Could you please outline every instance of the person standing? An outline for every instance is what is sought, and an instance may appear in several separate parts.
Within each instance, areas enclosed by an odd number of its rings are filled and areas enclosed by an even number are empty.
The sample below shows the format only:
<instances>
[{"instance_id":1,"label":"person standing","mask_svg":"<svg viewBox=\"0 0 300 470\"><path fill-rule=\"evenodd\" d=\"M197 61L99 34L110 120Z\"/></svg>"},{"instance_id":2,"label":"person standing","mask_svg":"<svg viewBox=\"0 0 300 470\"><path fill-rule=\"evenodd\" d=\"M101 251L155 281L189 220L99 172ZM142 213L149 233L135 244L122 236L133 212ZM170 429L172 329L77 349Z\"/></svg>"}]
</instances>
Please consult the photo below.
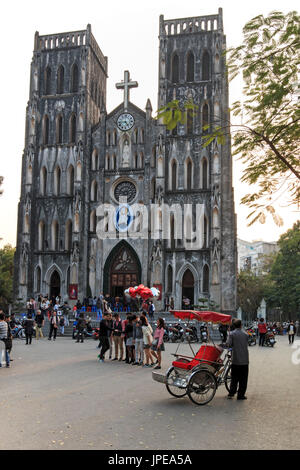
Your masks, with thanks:
<instances>
[{"instance_id":1,"label":"person standing","mask_svg":"<svg viewBox=\"0 0 300 470\"><path fill-rule=\"evenodd\" d=\"M38 338L43 338L43 335L42 328L44 325L44 315L41 310L37 310L36 319L35 317L36 329L36 340L40 339Z\"/></svg>"},{"instance_id":2,"label":"person standing","mask_svg":"<svg viewBox=\"0 0 300 470\"><path fill-rule=\"evenodd\" d=\"M131 315L128 316L128 321L125 328L126 345L128 356L128 364L133 364L134 362L134 352L133 333L133 319Z\"/></svg>"},{"instance_id":3,"label":"person standing","mask_svg":"<svg viewBox=\"0 0 300 470\"><path fill-rule=\"evenodd\" d=\"M294 343L294 339L296 331L296 329L295 325L293 321L292 320L288 326L287 331L289 339L289 344L293 344Z\"/></svg>"},{"instance_id":4,"label":"person standing","mask_svg":"<svg viewBox=\"0 0 300 470\"><path fill-rule=\"evenodd\" d=\"M112 335L113 329L113 320L112 313L109 313L108 315L108 319L107 324L110 329L108 331L109 349L109 359L112 359L113 343Z\"/></svg>"},{"instance_id":5,"label":"person standing","mask_svg":"<svg viewBox=\"0 0 300 470\"><path fill-rule=\"evenodd\" d=\"M11 359L12 342L13 338L12 334L12 330L11 323L13 324L9 314L6 314L5 317L5 321L7 322L8 328L6 343L6 349L8 353L9 357L9 362L13 361L12 357Z\"/></svg>"},{"instance_id":6,"label":"person standing","mask_svg":"<svg viewBox=\"0 0 300 470\"><path fill-rule=\"evenodd\" d=\"M164 321L162 318L158 318L157 323L157 327L154 334L151 349L151 353L157 360L157 366L153 368L156 369L161 369L161 351L165 351L164 345L163 338L165 330L165 326Z\"/></svg>"},{"instance_id":7,"label":"person standing","mask_svg":"<svg viewBox=\"0 0 300 470\"><path fill-rule=\"evenodd\" d=\"M152 334L153 332L151 325L149 324L147 319L145 315L141 315L140 319L142 327L143 335L143 341L146 359L145 358L146 362L143 367L150 367L154 365L153 361L152 363L152 358L150 349L152 344L153 338Z\"/></svg>"},{"instance_id":8,"label":"person standing","mask_svg":"<svg viewBox=\"0 0 300 470\"><path fill-rule=\"evenodd\" d=\"M24 322L24 327L26 338L26 345L31 344L32 344L32 339L34 327L34 321L30 312L29 314L28 312L27 317Z\"/></svg>"},{"instance_id":9,"label":"person standing","mask_svg":"<svg viewBox=\"0 0 300 470\"><path fill-rule=\"evenodd\" d=\"M56 340L58 324L58 320L57 315L55 310L52 310L51 313L50 320L49 318L50 323L50 327L48 340L52 341L51 340L52 336L53 333L53 338L54 342Z\"/></svg>"},{"instance_id":10,"label":"person standing","mask_svg":"<svg viewBox=\"0 0 300 470\"><path fill-rule=\"evenodd\" d=\"M263 318L260 318L260 320L258 324L259 338L259 346L264 346L265 338L267 332L267 328L266 323L265 323Z\"/></svg>"},{"instance_id":11,"label":"person standing","mask_svg":"<svg viewBox=\"0 0 300 470\"><path fill-rule=\"evenodd\" d=\"M247 399L245 393L247 388L249 368L248 336L242 329L242 321L236 318L233 322L234 330L230 332L226 345L226 347L232 348L232 358L231 381L228 397L230 400L237 393L237 400L243 400Z\"/></svg>"},{"instance_id":12,"label":"person standing","mask_svg":"<svg viewBox=\"0 0 300 470\"><path fill-rule=\"evenodd\" d=\"M101 346L101 350L99 355L98 356L99 360L103 363L105 358L105 354L106 352L109 348L108 331L113 329L107 325L107 324L109 320L109 315L106 311L106 313L104 313L103 318L100 323L99 336L99 346Z\"/></svg>"},{"instance_id":13,"label":"person standing","mask_svg":"<svg viewBox=\"0 0 300 470\"><path fill-rule=\"evenodd\" d=\"M142 324L139 317L136 317L136 318L133 325L133 340L135 348L135 361L132 365L143 365L144 356L143 339L143 335Z\"/></svg>"},{"instance_id":14,"label":"person standing","mask_svg":"<svg viewBox=\"0 0 300 470\"><path fill-rule=\"evenodd\" d=\"M10 359L8 349L6 348L6 344L8 336L8 325L6 321L5 320L5 316L3 312L1 310L0 317L0 340L2 344L1 348L2 348L1 354L0 357L0 367L2 367L2 362L4 362L4 356L5 354L6 366L6 367L10 367Z\"/></svg>"},{"instance_id":15,"label":"person standing","mask_svg":"<svg viewBox=\"0 0 300 470\"><path fill-rule=\"evenodd\" d=\"M65 319L63 315L62 314L59 320L60 332L60 333L63 337L64 335Z\"/></svg>"},{"instance_id":16,"label":"person standing","mask_svg":"<svg viewBox=\"0 0 300 470\"><path fill-rule=\"evenodd\" d=\"M115 356L113 360L117 360L122 361L123 359L123 354L124 350L123 346L122 329L122 324L119 313L116 313L112 316L114 317L113 326L112 338L114 343ZM118 357L119 351L120 348L120 357Z\"/></svg>"},{"instance_id":17,"label":"person standing","mask_svg":"<svg viewBox=\"0 0 300 470\"><path fill-rule=\"evenodd\" d=\"M84 313L82 312L81 312L78 319L77 326L77 341L75 342L79 343L79 340L82 344L84 341L84 331L86 327L86 321L84 317Z\"/></svg>"},{"instance_id":18,"label":"person standing","mask_svg":"<svg viewBox=\"0 0 300 470\"><path fill-rule=\"evenodd\" d=\"M150 320L153 320L155 309L154 303L151 300L150 302L149 309L148 311Z\"/></svg>"}]
</instances>

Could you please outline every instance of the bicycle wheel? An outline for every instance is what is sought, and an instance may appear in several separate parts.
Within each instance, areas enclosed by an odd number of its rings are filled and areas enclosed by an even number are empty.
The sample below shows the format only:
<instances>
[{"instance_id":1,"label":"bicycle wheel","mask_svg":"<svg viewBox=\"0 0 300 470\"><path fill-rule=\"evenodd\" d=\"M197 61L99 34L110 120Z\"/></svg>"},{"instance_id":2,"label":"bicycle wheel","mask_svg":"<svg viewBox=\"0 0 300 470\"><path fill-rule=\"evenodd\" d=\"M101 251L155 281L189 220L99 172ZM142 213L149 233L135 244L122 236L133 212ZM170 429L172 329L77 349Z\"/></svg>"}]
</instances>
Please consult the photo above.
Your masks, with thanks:
<instances>
[{"instance_id":1,"label":"bicycle wheel","mask_svg":"<svg viewBox=\"0 0 300 470\"><path fill-rule=\"evenodd\" d=\"M187 388L187 393L192 402L198 405L204 405L210 402L213 398L216 392L217 387L217 383L215 378L213 374L207 370L201 370L194 373L190 378Z\"/></svg>"},{"instance_id":2,"label":"bicycle wheel","mask_svg":"<svg viewBox=\"0 0 300 470\"><path fill-rule=\"evenodd\" d=\"M226 372L225 377L224 375L224 380L225 386L228 392L230 392L231 378L232 366L230 365Z\"/></svg>"},{"instance_id":3,"label":"bicycle wheel","mask_svg":"<svg viewBox=\"0 0 300 470\"><path fill-rule=\"evenodd\" d=\"M185 396L187 392L186 388L180 388L177 386L171 384L177 380L178 382L181 380L177 372L174 367L172 367L167 374L166 381L166 387L169 393L173 396L177 398L180 398Z\"/></svg>"}]
</instances>

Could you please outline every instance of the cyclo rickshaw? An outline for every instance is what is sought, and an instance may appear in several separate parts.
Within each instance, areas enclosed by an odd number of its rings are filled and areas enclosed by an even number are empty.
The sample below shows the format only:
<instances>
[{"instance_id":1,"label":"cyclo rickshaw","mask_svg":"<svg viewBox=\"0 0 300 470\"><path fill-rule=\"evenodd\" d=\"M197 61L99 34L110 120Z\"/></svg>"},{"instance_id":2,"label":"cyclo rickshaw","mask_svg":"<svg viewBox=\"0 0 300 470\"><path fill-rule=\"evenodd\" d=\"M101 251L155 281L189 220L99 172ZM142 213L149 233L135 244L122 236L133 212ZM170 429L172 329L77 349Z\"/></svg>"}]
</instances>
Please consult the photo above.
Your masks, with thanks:
<instances>
[{"instance_id":1,"label":"cyclo rickshaw","mask_svg":"<svg viewBox=\"0 0 300 470\"><path fill-rule=\"evenodd\" d=\"M192 402L198 405L204 405L210 402L213 398L217 389L220 385L224 384L229 393L231 378L231 349L225 349L225 356L221 358L224 348L214 344L202 344L196 355L189 343L193 356L188 356L177 353L179 345L174 355L175 359L165 375L159 372L153 371L151 376L154 380L165 384L168 391L171 395L177 398L181 398L188 395ZM178 311L172 310L170 311L175 317L189 322L193 320L209 323L231 325L231 316L215 312L207 311L198 311L186 310Z\"/></svg>"}]
</instances>

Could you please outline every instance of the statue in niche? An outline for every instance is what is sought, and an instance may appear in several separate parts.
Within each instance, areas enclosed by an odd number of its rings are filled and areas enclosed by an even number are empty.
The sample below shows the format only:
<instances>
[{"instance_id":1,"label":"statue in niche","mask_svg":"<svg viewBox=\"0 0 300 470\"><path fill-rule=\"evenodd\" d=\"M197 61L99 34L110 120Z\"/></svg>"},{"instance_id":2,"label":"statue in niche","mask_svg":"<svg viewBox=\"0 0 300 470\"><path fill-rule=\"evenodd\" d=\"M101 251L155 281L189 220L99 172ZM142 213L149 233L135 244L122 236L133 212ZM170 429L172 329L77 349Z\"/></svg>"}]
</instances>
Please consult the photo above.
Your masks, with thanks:
<instances>
[{"instance_id":1,"label":"statue in niche","mask_svg":"<svg viewBox=\"0 0 300 470\"><path fill-rule=\"evenodd\" d=\"M129 141L126 139L123 146L122 159L122 167L129 167L130 165L130 152Z\"/></svg>"}]
</instances>

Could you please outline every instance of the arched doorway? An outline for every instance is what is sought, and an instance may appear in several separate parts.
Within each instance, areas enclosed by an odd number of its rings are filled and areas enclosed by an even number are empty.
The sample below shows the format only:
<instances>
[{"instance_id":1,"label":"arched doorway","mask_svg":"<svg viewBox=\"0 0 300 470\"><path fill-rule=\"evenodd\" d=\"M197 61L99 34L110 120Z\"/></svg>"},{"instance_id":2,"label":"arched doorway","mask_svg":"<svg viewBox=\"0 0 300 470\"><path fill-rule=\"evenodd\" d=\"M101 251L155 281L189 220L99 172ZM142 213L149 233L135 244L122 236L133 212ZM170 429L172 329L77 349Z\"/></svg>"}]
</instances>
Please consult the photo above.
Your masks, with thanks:
<instances>
[{"instance_id":1,"label":"arched doorway","mask_svg":"<svg viewBox=\"0 0 300 470\"><path fill-rule=\"evenodd\" d=\"M187 298L185 299L189 299L190 303L189 305L185 302L183 300L182 304L182 308L190 308L193 306L194 302L194 286L195 282L194 281L194 277L192 273L189 269L187 269L184 274L182 280L182 299Z\"/></svg>"},{"instance_id":2,"label":"arched doorway","mask_svg":"<svg viewBox=\"0 0 300 470\"><path fill-rule=\"evenodd\" d=\"M61 282L59 273L55 270L54 270L50 278L50 298L60 295L61 286Z\"/></svg>"},{"instance_id":3,"label":"arched doorway","mask_svg":"<svg viewBox=\"0 0 300 470\"><path fill-rule=\"evenodd\" d=\"M104 295L108 293L112 297L118 296L121 297L124 295L124 290L129 287L138 285L141 281L141 266L137 255L133 248L126 242L122 241L111 252L106 261L104 269L104 282L103 286L104 290Z\"/></svg>"}]
</instances>

